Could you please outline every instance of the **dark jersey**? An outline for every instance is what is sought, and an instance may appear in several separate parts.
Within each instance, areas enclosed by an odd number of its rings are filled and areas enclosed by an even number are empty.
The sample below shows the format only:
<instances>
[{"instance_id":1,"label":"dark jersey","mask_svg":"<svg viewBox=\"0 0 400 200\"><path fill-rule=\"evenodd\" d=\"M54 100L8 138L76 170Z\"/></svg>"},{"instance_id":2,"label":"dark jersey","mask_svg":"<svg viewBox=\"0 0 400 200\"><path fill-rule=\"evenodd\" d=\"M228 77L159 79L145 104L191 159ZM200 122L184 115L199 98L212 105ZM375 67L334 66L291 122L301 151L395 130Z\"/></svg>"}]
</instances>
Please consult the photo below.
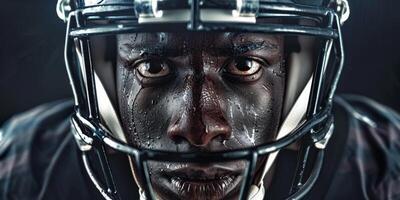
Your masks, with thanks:
<instances>
[{"instance_id":1,"label":"dark jersey","mask_svg":"<svg viewBox=\"0 0 400 200\"><path fill-rule=\"evenodd\" d=\"M70 131L71 126L69 118L72 112L73 101L60 101L43 105L14 117L5 123L0 133L0 199L4 200L13 199L19 200L54 199L60 200L75 199L95 199L96 192L84 171L79 155L78 148Z\"/></svg>"},{"instance_id":2,"label":"dark jersey","mask_svg":"<svg viewBox=\"0 0 400 200\"><path fill-rule=\"evenodd\" d=\"M90 181L83 167L78 148L70 131L71 126L69 120L73 106L71 101L60 101L41 106L10 119L0 131L0 199L102 199ZM341 199L400 199L400 116L390 109L368 99L356 96L336 97L334 109L335 117L335 132L327 147L323 169L308 198L332 200ZM286 163L293 165L295 157L290 151L282 151L277 161L277 166L282 166ZM275 188L286 184L274 178L272 184L272 192L266 192L269 198L284 196L273 192ZM278 168L274 176L287 173L282 168Z\"/></svg>"}]
</instances>

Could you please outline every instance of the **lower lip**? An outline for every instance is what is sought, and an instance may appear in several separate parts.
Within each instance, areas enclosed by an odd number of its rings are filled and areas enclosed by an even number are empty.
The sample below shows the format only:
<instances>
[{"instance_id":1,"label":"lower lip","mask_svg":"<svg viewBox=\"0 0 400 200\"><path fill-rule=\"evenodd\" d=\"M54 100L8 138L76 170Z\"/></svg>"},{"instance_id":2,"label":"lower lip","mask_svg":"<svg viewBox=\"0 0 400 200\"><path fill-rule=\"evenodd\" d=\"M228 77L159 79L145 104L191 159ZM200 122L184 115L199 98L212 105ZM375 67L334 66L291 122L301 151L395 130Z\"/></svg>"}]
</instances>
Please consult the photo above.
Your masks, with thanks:
<instances>
[{"instance_id":1,"label":"lower lip","mask_svg":"<svg viewBox=\"0 0 400 200\"><path fill-rule=\"evenodd\" d=\"M216 179L208 180L201 180L183 179L179 177L171 177L170 180L174 191L181 197L185 197L191 199L220 199L224 197L235 188L239 181L237 175L226 175L220 177Z\"/></svg>"}]
</instances>

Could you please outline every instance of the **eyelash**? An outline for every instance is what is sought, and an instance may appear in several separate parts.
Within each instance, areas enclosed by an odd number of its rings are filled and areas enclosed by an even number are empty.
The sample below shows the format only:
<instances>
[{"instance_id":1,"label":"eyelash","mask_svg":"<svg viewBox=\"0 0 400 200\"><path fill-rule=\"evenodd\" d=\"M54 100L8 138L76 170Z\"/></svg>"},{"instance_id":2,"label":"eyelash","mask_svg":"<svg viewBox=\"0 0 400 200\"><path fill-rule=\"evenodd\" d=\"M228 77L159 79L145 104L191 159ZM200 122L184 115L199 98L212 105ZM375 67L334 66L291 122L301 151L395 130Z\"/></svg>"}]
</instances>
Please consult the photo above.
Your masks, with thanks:
<instances>
[{"instance_id":1,"label":"eyelash","mask_svg":"<svg viewBox=\"0 0 400 200\"><path fill-rule=\"evenodd\" d=\"M227 78L225 79L239 83L239 82L248 83L253 82L259 80L264 72L264 68L269 67L270 63L266 60L258 57L244 56L239 56L228 59L221 69L222 69L221 73L222 77ZM227 71L227 69L232 62L236 62L235 60L241 58L251 60L252 60L259 63L260 67L261 68L252 74L246 75L241 75L233 74Z\"/></svg>"},{"instance_id":2,"label":"eyelash","mask_svg":"<svg viewBox=\"0 0 400 200\"><path fill-rule=\"evenodd\" d=\"M260 63L262 67L267 67L271 66L270 62L267 60L262 58L251 56L233 56L225 61L225 62L219 70L220 72L224 72L225 68L231 63L235 61L237 59L241 58L246 59L253 60Z\"/></svg>"},{"instance_id":3,"label":"eyelash","mask_svg":"<svg viewBox=\"0 0 400 200\"><path fill-rule=\"evenodd\" d=\"M142 57L138 59L126 61L128 62L126 63L128 67L128 68L132 69L136 69L136 67L140 64L144 62L148 62L153 59L162 60L160 57L144 56L142 56Z\"/></svg>"},{"instance_id":4,"label":"eyelash","mask_svg":"<svg viewBox=\"0 0 400 200\"><path fill-rule=\"evenodd\" d=\"M256 61L260 63L261 65L265 67L269 67L271 65L269 61L265 59L257 57L250 56L248 57L243 57L246 58L251 59Z\"/></svg>"}]
</instances>

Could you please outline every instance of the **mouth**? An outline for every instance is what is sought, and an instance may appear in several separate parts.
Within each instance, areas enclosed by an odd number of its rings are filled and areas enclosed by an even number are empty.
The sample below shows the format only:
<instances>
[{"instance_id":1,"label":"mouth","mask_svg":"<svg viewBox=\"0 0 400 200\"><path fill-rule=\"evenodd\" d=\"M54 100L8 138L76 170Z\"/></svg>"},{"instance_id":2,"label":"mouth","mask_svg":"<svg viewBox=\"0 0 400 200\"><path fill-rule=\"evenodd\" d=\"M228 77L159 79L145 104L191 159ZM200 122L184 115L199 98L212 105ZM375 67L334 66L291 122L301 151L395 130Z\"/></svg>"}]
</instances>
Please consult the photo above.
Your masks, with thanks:
<instances>
[{"instance_id":1,"label":"mouth","mask_svg":"<svg viewBox=\"0 0 400 200\"><path fill-rule=\"evenodd\" d=\"M224 198L234 191L238 188L242 176L240 172L221 166L214 166L202 167L190 165L181 168L165 172L163 176L166 180L167 185L165 185L173 194L181 199L220 199Z\"/></svg>"}]
</instances>

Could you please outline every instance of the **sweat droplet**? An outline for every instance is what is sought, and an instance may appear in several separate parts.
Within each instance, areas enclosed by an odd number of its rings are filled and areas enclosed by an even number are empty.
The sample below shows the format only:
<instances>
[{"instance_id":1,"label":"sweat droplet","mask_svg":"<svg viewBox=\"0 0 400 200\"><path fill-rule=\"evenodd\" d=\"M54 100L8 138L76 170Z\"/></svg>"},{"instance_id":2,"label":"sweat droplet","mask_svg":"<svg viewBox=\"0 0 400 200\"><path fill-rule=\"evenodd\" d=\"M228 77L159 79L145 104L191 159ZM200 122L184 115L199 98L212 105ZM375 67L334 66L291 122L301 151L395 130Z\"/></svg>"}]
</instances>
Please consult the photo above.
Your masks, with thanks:
<instances>
[{"instance_id":1,"label":"sweat droplet","mask_svg":"<svg viewBox=\"0 0 400 200\"><path fill-rule=\"evenodd\" d=\"M162 42L165 40L166 36L166 34L164 33L159 33L159 41Z\"/></svg>"},{"instance_id":2,"label":"sweat droplet","mask_svg":"<svg viewBox=\"0 0 400 200\"><path fill-rule=\"evenodd\" d=\"M223 140L222 144L226 147L228 147L226 145L226 141L228 140Z\"/></svg>"}]
</instances>

